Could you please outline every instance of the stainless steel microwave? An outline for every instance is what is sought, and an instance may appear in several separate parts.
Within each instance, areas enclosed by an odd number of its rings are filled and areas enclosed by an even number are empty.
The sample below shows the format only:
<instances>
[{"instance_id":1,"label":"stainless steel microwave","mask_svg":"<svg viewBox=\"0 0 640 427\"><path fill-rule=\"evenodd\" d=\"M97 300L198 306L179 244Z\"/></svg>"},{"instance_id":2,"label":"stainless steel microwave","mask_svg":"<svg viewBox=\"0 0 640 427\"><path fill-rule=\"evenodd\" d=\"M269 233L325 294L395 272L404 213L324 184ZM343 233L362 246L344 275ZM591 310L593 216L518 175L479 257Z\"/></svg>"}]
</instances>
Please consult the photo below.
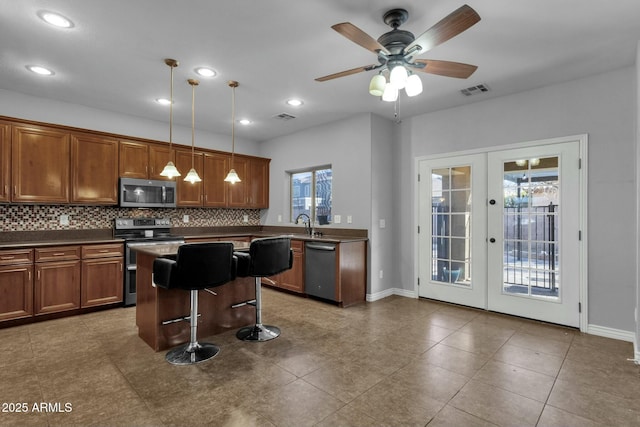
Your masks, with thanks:
<instances>
[{"instance_id":1,"label":"stainless steel microwave","mask_svg":"<svg viewBox=\"0 0 640 427\"><path fill-rule=\"evenodd\" d=\"M176 181L153 180L129 178L120 178L119 193L119 206L124 207L153 208L176 208Z\"/></svg>"}]
</instances>

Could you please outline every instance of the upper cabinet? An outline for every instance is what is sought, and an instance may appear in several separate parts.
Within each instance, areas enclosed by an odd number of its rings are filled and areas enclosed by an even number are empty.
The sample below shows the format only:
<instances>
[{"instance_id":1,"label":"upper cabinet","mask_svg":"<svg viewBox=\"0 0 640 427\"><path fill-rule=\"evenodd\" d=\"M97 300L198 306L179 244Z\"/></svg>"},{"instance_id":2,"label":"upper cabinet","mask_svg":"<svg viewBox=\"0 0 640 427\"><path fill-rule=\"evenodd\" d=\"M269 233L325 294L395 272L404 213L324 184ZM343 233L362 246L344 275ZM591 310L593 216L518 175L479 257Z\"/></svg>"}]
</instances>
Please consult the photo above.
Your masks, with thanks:
<instances>
[{"instance_id":1,"label":"upper cabinet","mask_svg":"<svg viewBox=\"0 0 640 427\"><path fill-rule=\"evenodd\" d=\"M118 203L118 140L100 137L87 134L72 134L71 141L71 187L72 191L71 198L71 203L114 205Z\"/></svg>"},{"instance_id":2,"label":"upper cabinet","mask_svg":"<svg viewBox=\"0 0 640 427\"><path fill-rule=\"evenodd\" d=\"M237 208L268 208L269 202L269 159L240 156L234 156L233 166L242 181L234 184L229 184L229 202L227 206Z\"/></svg>"},{"instance_id":3,"label":"upper cabinet","mask_svg":"<svg viewBox=\"0 0 640 427\"><path fill-rule=\"evenodd\" d=\"M229 160L230 156L225 154L211 153L205 153L204 157L203 180L204 186L203 190L204 194L204 207L226 207L228 204L228 195L227 184L224 180L229 169Z\"/></svg>"},{"instance_id":4,"label":"upper cabinet","mask_svg":"<svg viewBox=\"0 0 640 427\"><path fill-rule=\"evenodd\" d=\"M177 185L177 205L183 207L201 207L203 204L203 187L202 182L196 182L192 183L184 180L187 174L193 166L202 180L203 168L203 153L199 152L195 152L192 159L192 152L184 150L176 150L176 167L181 174L181 176L175 178Z\"/></svg>"},{"instance_id":5,"label":"upper cabinet","mask_svg":"<svg viewBox=\"0 0 640 427\"><path fill-rule=\"evenodd\" d=\"M148 179L149 175L149 144L140 142L126 141L121 140L119 146L119 177Z\"/></svg>"},{"instance_id":6,"label":"upper cabinet","mask_svg":"<svg viewBox=\"0 0 640 427\"><path fill-rule=\"evenodd\" d=\"M10 202L10 171L11 157L10 159L11 152L10 148L11 138L11 128L10 124L4 122L0 122L0 202Z\"/></svg>"},{"instance_id":7,"label":"upper cabinet","mask_svg":"<svg viewBox=\"0 0 640 427\"><path fill-rule=\"evenodd\" d=\"M70 151L70 133L42 126L28 125L14 125L12 133L12 159L11 163L13 192L11 201L18 202L43 203L69 203Z\"/></svg>"}]
</instances>

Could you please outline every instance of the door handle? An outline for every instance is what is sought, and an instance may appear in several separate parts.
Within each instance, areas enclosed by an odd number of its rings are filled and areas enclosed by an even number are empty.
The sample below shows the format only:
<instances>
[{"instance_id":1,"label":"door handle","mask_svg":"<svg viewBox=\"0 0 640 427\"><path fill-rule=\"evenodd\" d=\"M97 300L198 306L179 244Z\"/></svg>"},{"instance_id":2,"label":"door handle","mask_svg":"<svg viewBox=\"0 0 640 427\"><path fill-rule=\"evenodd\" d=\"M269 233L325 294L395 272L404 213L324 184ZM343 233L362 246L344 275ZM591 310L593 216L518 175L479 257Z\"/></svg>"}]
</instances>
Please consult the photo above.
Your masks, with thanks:
<instances>
[{"instance_id":1,"label":"door handle","mask_svg":"<svg viewBox=\"0 0 640 427\"><path fill-rule=\"evenodd\" d=\"M496 239L495 238L491 238L488 240L492 243L495 243Z\"/></svg>"}]
</instances>

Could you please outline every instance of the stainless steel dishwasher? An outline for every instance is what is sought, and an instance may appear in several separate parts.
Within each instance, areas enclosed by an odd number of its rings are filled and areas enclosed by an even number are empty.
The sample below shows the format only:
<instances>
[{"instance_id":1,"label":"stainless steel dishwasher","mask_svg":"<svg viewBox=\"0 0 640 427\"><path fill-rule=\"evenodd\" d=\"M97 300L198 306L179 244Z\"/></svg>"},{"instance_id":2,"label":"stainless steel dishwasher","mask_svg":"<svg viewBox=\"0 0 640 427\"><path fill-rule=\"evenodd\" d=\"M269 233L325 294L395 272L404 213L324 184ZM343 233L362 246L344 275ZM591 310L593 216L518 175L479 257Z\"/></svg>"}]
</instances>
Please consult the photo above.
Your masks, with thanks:
<instances>
[{"instance_id":1,"label":"stainless steel dishwasher","mask_svg":"<svg viewBox=\"0 0 640 427\"><path fill-rule=\"evenodd\" d=\"M305 242L305 294L335 301L336 297L335 293L336 287L336 244L320 242Z\"/></svg>"}]
</instances>

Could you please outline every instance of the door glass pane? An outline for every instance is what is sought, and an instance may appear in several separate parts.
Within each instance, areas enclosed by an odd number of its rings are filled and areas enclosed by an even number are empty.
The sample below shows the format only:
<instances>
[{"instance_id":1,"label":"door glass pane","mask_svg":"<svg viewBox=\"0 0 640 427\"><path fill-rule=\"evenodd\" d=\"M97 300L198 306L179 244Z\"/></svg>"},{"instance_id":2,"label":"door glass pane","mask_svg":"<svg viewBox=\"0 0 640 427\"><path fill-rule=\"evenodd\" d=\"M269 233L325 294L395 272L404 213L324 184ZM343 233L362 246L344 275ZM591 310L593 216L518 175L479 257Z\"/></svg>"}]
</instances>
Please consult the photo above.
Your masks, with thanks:
<instances>
[{"instance_id":1,"label":"door glass pane","mask_svg":"<svg viewBox=\"0 0 640 427\"><path fill-rule=\"evenodd\" d=\"M549 157L518 160L504 163L503 178L504 203L503 212L503 293L540 298L558 299L560 295L558 238L559 238L559 212L560 206L558 157Z\"/></svg>"},{"instance_id":2,"label":"door glass pane","mask_svg":"<svg viewBox=\"0 0 640 427\"><path fill-rule=\"evenodd\" d=\"M432 186L431 193L432 199L431 228L432 256L431 277L433 281L464 286L471 286L470 264L471 248L471 166L460 166L448 168L432 169Z\"/></svg>"}]
</instances>

